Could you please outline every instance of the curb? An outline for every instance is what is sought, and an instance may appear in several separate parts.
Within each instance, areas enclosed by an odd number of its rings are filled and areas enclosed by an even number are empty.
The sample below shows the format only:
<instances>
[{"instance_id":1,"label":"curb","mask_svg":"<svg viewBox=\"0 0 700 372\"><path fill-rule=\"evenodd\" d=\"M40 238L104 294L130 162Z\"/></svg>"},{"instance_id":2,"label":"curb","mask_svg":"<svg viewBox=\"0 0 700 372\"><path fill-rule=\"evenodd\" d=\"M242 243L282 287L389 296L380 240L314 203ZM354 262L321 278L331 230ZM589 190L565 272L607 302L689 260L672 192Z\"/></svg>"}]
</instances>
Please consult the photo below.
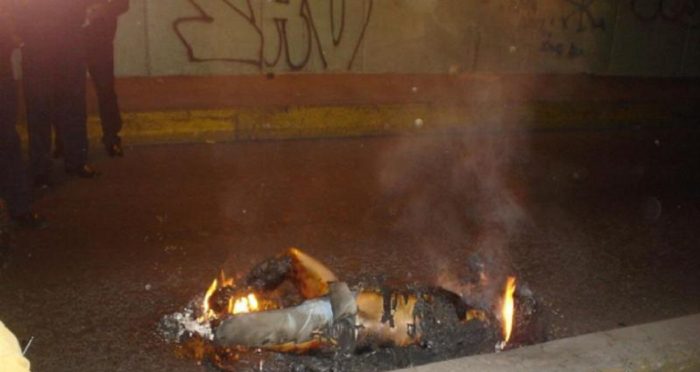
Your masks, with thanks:
<instances>
[{"instance_id":1,"label":"curb","mask_svg":"<svg viewBox=\"0 0 700 372\"><path fill-rule=\"evenodd\" d=\"M609 372L636 371L700 371L700 314L696 314L679 318L636 326L568 338L499 353L479 355L442 362L401 370L403 372L507 371L605 371Z\"/></svg>"},{"instance_id":2,"label":"curb","mask_svg":"<svg viewBox=\"0 0 700 372\"><path fill-rule=\"evenodd\" d=\"M471 130L497 130L509 129L532 130L595 130L634 127L665 126L696 123L699 116L690 105L678 105L671 108L664 104L639 102L631 103L555 102L497 104L491 103L452 105L417 104L346 106L298 106L169 111L128 112L123 114L124 126L121 134L126 143L212 142L246 140L277 140L311 138L353 137L401 134L419 134ZM91 116L88 121L88 133L91 143L100 143L101 131L98 117ZM26 141L26 131L20 130L22 137Z\"/></svg>"}]
</instances>

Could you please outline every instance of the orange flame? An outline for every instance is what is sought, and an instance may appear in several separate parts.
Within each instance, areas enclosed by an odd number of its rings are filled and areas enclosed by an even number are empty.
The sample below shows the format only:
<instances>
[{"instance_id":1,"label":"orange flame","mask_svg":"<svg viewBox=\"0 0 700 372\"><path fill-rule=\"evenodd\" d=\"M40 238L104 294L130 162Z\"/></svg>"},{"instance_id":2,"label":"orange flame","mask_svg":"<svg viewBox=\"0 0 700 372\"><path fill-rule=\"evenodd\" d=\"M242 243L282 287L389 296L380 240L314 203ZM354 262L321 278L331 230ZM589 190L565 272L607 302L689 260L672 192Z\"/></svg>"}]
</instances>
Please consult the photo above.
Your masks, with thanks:
<instances>
[{"instance_id":1,"label":"orange flame","mask_svg":"<svg viewBox=\"0 0 700 372\"><path fill-rule=\"evenodd\" d=\"M209 306L209 300L212 295L216 290L218 286L218 280L214 279L212 283L207 290L204 297L202 305L202 316L198 319L200 322L205 321L209 319L213 316L213 312Z\"/></svg>"},{"instance_id":2,"label":"orange flame","mask_svg":"<svg viewBox=\"0 0 700 372\"><path fill-rule=\"evenodd\" d=\"M226 277L225 272L221 268L219 275L219 282L220 287L234 286L234 279L233 277L229 278Z\"/></svg>"},{"instance_id":3,"label":"orange flame","mask_svg":"<svg viewBox=\"0 0 700 372\"><path fill-rule=\"evenodd\" d=\"M514 315L514 303L513 296L516 288L515 281L515 277L509 277L508 276L504 294L501 317L502 317L502 328L504 340L504 344L509 341L512 331Z\"/></svg>"},{"instance_id":4,"label":"orange flame","mask_svg":"<svg viewBox=\"0 0 700 372\"><path fill-rule=\"evenodd\" d=\"M209 303L211 296L215 293L218 288L221 288L234 285L234 278L227 278L223 270L221 270L219 274L218 278L214 279L212 283L208 288L203 299L201 308L202 310L202 315L196 320L199 322L205 322L210 320L217 317L216 316L215 312L210 308Z\"/></svg>"},{"instance_id":5,"label":"orange flame","mask_svg":"<svg viewBox=\"0 0 700 372\"><path fill-rule=\"evenodd\" d=\"M232 298L229 299L228 310L230 314L236 314L254 312L259 310L259 304L255 294L251 293L246 296L240 297L236 299Z\"/></svg>"},{"instance_id":6,"label":"orange flame","mask_svg":"<svg viewBox=\"0 0 700 372\"><path fill-rule=\"evenodd\" d=\"M217 279L214 279L212 283L208 288L204 296L201 307L202 311L202 315L196 319L201 323L208 322L219 317L220 315L210 308L209 303L211 296L215 293L217 289L222 288L229 287L234 285L234 279L225 277L226 276L222 269ZM253 292L237 298L233 297L229 298L227 309L229 314L235 314L259 311L261 308L259 301ZM263 304L267 308L270 304Z\"/></svg>"}]
</instances>

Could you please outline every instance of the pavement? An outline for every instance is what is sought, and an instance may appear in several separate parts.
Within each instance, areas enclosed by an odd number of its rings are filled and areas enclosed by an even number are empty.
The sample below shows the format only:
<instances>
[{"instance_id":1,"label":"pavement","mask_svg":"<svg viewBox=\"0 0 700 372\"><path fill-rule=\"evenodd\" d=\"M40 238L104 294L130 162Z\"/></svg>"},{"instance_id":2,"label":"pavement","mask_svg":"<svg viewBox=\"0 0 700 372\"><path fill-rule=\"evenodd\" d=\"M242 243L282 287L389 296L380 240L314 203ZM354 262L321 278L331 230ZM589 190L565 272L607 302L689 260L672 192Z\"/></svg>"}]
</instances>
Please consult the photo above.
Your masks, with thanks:
<instances>
[{"instance_id":1,"label":"pavement","mask_svg":"<svg viewBox=\"0 0 700 372\"><path fill-rule=\"evenodd\" d=\"M43 231L18 231L8 258L0 270L0 319L23 340L34 338L27 355L35 371L202 371L208 368L190 360L177 358L171 345L164 344L154 333L160 317L178 310L195 295L203 292L221 267L230 273L244 273L254 263L294 245L325 261L342 279L382 274L388 281L444 284L444 273L462 275L472 254L482 255L494 276L512 272L540 298L545 311L548 339L553 340L700 313L699 243L700 213L699 130L690 126L599 129L591 130L532 130L489 126L460 130L411 133L403 135L343 138L269 140L127 145L124 159L109 159L96 147L91 158L104 175L95 180L65 178L56 162L56 187L37 192L36 210L48 216L51 225Z\"/></svg>"}]
</instances>

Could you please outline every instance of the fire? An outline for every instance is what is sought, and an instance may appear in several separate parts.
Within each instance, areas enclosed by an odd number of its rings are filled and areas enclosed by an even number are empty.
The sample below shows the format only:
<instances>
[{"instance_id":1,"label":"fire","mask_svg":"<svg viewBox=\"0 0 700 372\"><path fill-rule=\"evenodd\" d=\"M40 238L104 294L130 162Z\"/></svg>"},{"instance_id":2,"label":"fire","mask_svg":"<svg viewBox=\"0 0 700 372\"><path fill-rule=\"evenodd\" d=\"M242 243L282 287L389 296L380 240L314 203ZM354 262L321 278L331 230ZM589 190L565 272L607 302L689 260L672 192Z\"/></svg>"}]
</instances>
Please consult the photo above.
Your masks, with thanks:
<instances>
[{"instance_id":1,"label":"fire","mask_svg":"<svg viewBox=\"0 0 700 372\"><path fill-rule=\"evenodd\" d=\"M234 286L234 278L227 278L222 269L219 275L211 284L206 291L201 305L202 315L196 320L202 324L222 316L210 307L210 299L218 289L228 287ZM239 297L230 297L228 301L227 313L232 314L236 314L260 311L263 307L267 308L272 307L266 302L261 306L260 302L253 292Z\"/></svg>"},{"instance_id":2,"label":"fire","mask_svg":"<svg viewBox=\"0 0 700 372\"><path fill-rule=\"evenodd\" d=\"M240 297L235 300L232 296L229 300L228 308L228 312L232 314L238 314L243 313L254 312L259 310L259 304L255 294L251 293L246 296Z\"/></svg>"},{"instance_id":3,"label":"fire","mask_svg":"<svg viewBox=\"0 0 700 372\"><path fill-rule=\"evenodd\" d=\"M218 280L214 279L212 283L207 290L204 297L202 305L202 316L197 320L201 322L208 320L214 316L213 312L209 306L209 300L212 295L218 287Z\"/></svg>"},{"instance_id":4,"label":"fire","mask_svg":"<svg viewBox=\"0 0 700 372\"><path fill-rule=\"evenodd\" d=\"M219 274L218 278L215 278L205 293L202 303L201 307L202 311L202 315L197 319L200 323L216 318L216 314L210 307L209 303L211 296L215 293L217 289L225 287L234 285L234 278L227 278L223 270L221 270Z\"/></svg>"},{"instance_id":5,"label":"fire","mask_svg":"<svg viewBox=\"0 0 700 372\"><path fill-rule=\"evenodd\" d=\"M516 283L515 277L509 277L508 276L504 294L501 317L502 317L502 328L504 340L504 344L509 341L512 331L514 315L514 303L513 296L516 288L515 281Z\"/></svg>"}]
</instances>

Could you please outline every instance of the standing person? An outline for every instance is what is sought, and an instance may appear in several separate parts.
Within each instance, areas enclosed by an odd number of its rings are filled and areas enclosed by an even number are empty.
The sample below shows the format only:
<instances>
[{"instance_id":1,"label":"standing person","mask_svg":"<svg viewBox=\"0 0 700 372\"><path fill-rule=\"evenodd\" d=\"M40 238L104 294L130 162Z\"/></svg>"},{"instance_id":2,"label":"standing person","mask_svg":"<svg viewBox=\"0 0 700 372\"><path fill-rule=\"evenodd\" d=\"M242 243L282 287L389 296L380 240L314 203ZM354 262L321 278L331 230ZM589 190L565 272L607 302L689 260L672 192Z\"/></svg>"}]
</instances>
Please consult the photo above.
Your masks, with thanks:
<instances>
[{"instance_id":1,"label":"standing person","mask_svg":"<svg viewBox=\"0 0 700 372\"><path fill-rule=\"evenodd\" d=\"M17 88L12 71L11 55L14 49L19 46L19 42L13 29L10 18L9 0L0 0L0 195L5 201L11 220L21 227L37 228L45 226L45 220L39 215L31 211L31 197L24 166L22 159L20 140L16 130L17 108Z\"/></svg>"},{"instance_id":2,"label":"standing person","mask_svg":"<svg viewBox=\"0 0 700 372\"><path fill-rule=\"evenodd\" d=\"M88 0L34 0L22 1L18 9L18 28L24 43L22 50L24 88L29 137L30 163L35 186L45 187L50 185L50 176L52 165L50 156L51 146L51 121L59 128L64 146L64 162L65 170L69 175L85 178L94 178L99 174L87 162L88 144L86 122L85 87L86 81L82 34Z\"/></svg>"},{"instance_id":3,"label":"standing person","mask_svg":"<svg viewBox=\"0 0 700 372\"><path fill-rule=\"evenodd\" d=\"M123 150L119 133L122 127L122 120L115 90L114 61L114 39L116 34L118 17L129 9L129 0L104 0L88 8L88 21L85 28L85 47L87 66L97 94L101 124L103 133L102 140L109 157L123 156Z\"/></svg>"}]
</instances>

